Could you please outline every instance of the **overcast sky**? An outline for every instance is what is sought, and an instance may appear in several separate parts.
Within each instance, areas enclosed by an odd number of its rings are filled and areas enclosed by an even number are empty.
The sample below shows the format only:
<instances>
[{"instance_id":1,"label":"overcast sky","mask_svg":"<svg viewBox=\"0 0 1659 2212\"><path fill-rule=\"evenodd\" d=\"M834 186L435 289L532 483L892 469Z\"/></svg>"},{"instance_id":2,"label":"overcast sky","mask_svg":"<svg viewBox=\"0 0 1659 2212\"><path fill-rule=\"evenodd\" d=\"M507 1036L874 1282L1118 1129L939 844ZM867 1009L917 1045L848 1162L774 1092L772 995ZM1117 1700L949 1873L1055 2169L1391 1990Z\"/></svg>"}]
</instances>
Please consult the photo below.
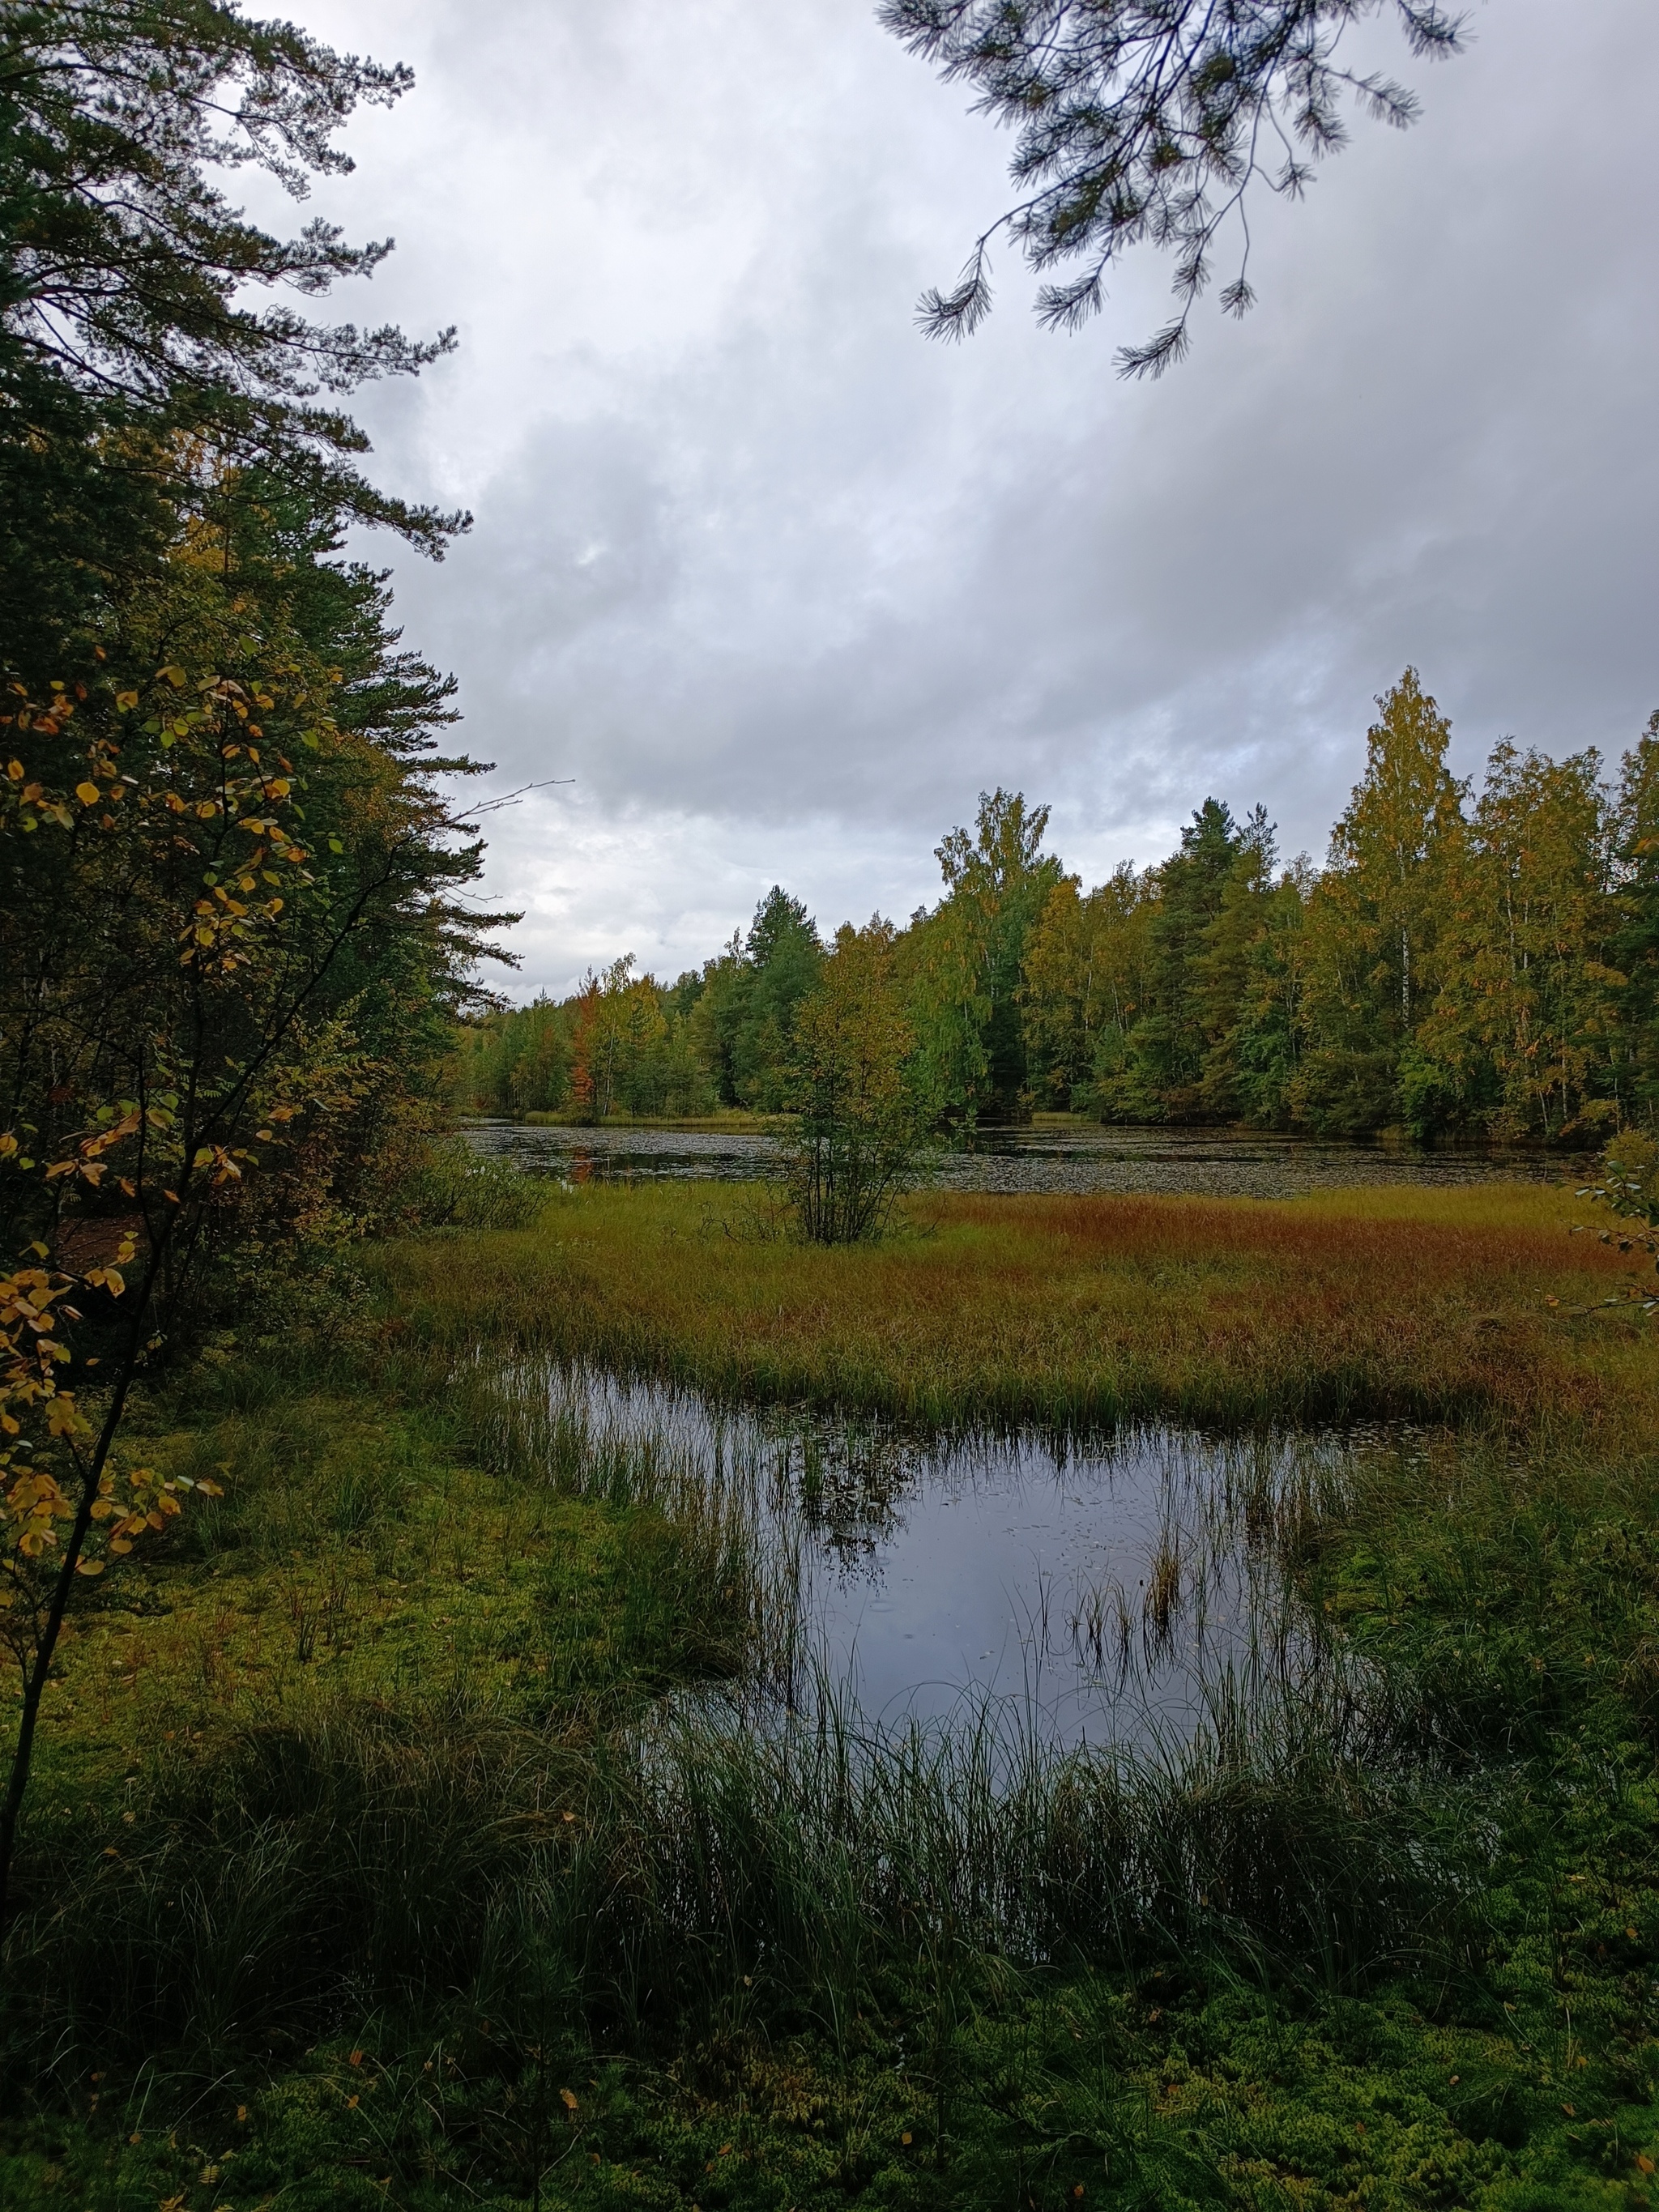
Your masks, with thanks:
<instances>
[{"instance_id":1,"label":"overcast sky","mask_svg":"<svg viewBox=\"0 0 1659 2212\"><path fill-rule=\"evenodd\" d=\"M998 781L1054 805L1050 842L1086 878L1163 856L1206 794L1269 805L1286 849L1318 854L1360 767L1372 698L1411 660L1453 719L1461 771L1503 734L1555 750L1628 745L1659 699L1659 610L1656 609L1659 10L1648 0L1498 0L1473 8L1470 52L1431 68L1373 26L1364 44L1421 89L1425 118L1404 135L1363 121L1301 207L1255 206L1256 311L1241 325L1201 307L1193 357L1155 386L1124 386L1111 356L1165 319L1169 270L1145 252L1082 335L1045 337L1030 322L1030 280L1005 254L991 324L960 348L922 340L912 309L1005 204L1007 141L878 27L866 0L301 0L290 12L332 44L413 64L417 89L348 131L356 174L318 190L314 209L398 246L370 290L343 289L338 311L422 331L454 321L462 349L418 381L358 396L387 488L471 507L476 526L441 566L396 561L408 640L459 676L470 749L500 765L490 786L574 778L495 819L489 891L526 911L513 995L568 989L583 968L628 951L667 977L714 950L781 879L828 925L935 898L934 844Z\"/></svg>"}]
</instances>

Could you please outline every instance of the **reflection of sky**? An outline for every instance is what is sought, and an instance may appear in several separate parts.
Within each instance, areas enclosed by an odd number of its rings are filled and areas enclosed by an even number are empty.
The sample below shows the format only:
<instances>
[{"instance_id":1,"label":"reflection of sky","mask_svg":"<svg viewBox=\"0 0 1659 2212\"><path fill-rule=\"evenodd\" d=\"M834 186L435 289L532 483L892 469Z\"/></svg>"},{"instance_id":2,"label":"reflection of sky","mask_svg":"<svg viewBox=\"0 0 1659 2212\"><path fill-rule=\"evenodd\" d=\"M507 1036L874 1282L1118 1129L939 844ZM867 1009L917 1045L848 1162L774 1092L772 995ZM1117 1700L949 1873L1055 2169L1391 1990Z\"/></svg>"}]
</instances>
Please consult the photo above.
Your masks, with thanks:
<instances>
[{"instance_id":1,"label":"reflection of sky","mask_svg":"<svg viewBox=\"0 0 1659 2212\"><path fill-rule=\"evenodd\" d=\"M881 1425L759 1411L716 1411L687 1391L554 1370L549 1381L556 1405L586 1420L592 1444L644 1445L696 1473L751 1478L756 1509L775 1538L799 1554L805 1659L835 1690L851 1689L864 1712L891 1722L945 1716L965 1698L1004 1698L1042 1708L1047 1733L1067 1739L1139 1738L1152 1724L1190 1726L1209 1685L1279 1635L1292 1615L1267 1552L1246 1546L1235 1500L1246 1480L1281 1486L1303 1455L1333 1448L1260 1442L1228 1445L1157 1428L1066 1446L1035 1436L923 1442ZM1148 1610L1155 1559L1177 1559L1175 1604L1161 1636Z\"/></svg>"},{"instance_id":2,"label":"reflection of sky","mask_svg":"<svg viewBox=\"0 0 1659 2212\"><path fill-rule=\"evenodd\" d=\"M1040 1692L1044 1674L1073 1683L1075 1665L1055 1666L1052 1645L1077 1606L1079 1589L1100 1584L1113 1570L1134 1589L1144 1576L1134 1573L1158 1540L1156 1491L1139 1467L1117 1477L1086 1461L1059 1471L1048 1455L1028 1444L995 1452L967 1478L949 1462L928 1473L906 1498L862 1575L819 1575L814 1611L832 1674L848 1673L866 1711L881 1711L896 1704L925 1713L950 1706L966 1684L1000 1693Z\"/></svg>"},{"instance_id":3,"label":"reflection of sky","mask_svg":"<svg viewBox=\"0 0 1659 2212\"><path fill-rule=\"evenodd\" d=\"M1200 1667L1240 1656L1249 1639L1246 1573L1229 1549L1216 1558L1196 1527L1222 1455L1215 1448L1156 1434L1107 1456L1073 1452L1062 1464L1051 1449L1030 1438L933 1455L912 1477L866 1558L849 1573L826 1544L809 1563L811 1633L830 1679L847 1681L866 1712L885 1718L942 1717L968 1693L1033 1702L1063 1736L1135 1734L1144 1704L1171 1720L1194 1705ZM1160 1647L1144 1625L1146 1587L1163 1532L1185 1528L1184 1554L1190 1570L1206 1553L1208 1582L1201 1630L1188 1598L1168 1644ZM1128 1653L1110 1636L1099 1663L1079 1626L1091 1595L1104 1600L1115 1621L1120 1592L1133 1626Z\"/></svg>"},{"instance_id":4,"label":"reflection of sky","mask_svg":"<svg viewBox=\"0 0 1659 2212\"><path fill-rule=\"evenodd\" d=\"M1175 1192L1268 1198L1364 1183L1462 1183L1497 1176L1550 1181L1571 1178L1571 1162L1559 1157L1443 1147L1428 1150L1223 1131L1160 1128L1040 1129L981 1135L972 1152L945 1153L929 1166L928 1178L951 1188L997 1192ZM682 1180L746 1181L764 1174L775 1152L769 1138L743 1133L635 1127L572 1128L482 1121L470 1125L467 1134L479 1152L513 1158L528 1170L571 1181Z\"/></svg>"}]
</instances>

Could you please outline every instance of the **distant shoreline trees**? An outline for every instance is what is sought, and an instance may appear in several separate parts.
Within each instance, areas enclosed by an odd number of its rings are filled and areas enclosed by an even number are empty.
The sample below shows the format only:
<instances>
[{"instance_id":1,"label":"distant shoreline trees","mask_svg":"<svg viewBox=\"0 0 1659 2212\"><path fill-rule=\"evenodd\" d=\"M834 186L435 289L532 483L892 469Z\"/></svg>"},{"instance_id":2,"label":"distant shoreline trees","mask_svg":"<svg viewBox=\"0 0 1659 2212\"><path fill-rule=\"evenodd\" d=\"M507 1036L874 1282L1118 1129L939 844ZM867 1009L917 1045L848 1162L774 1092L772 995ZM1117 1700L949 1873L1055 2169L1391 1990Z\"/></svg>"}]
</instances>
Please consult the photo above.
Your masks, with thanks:
<instances>
[{"instance_id":1,"label":"distant shoreline trees","mask_svg":"<svg viewBox=\"0 0 1659 2212\"><path fill-rule=\"evenodd\" d=\"M1326 866L1280 861L1264 809L1239 818L1213 797L1197 809L1170 858L1141 872L1127 864L1091 890L1043 848L1048 813L1001 789L983 797L975 830L954 829L938 848L945 894L893 937L891 973L915 1039L908 1076L924 1120L939 1130L1018 1121L1040 1109L1073 1109L1107 1122L1234 1124L1353 1137L1382 1132L1595 1146L1620 1128L1659 1123L1659 714L1608 781L1593 749L1557 761L1505 741L1493 750L1478 793L1449 773L1448 722L1410 669L1379 702L1361 778L1333 832ZM618 963L582 997L491 1016L465 1032L463 1103L474 1113L573 1112L571 1068L584 1020L610 1039L602 1109L650 1115L783 1104L798 1012L821 986L824 953L805 908L775 886L746 936L667 987Z\"/></svg>"}]
</instances>

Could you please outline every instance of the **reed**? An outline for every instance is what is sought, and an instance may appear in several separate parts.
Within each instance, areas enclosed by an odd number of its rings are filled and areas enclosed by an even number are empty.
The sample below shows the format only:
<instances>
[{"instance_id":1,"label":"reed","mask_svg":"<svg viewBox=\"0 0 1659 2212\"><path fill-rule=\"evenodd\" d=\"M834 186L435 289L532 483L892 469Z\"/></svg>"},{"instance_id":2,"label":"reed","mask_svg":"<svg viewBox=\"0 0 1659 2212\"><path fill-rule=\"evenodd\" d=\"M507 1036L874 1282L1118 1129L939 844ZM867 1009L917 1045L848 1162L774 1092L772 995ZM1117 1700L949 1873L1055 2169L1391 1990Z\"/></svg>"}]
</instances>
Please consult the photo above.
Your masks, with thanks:
<instances>
[{"instance_id":1,"label":"reed","mask_svg":"<svg viewBox=\"0 0 1659 2212\"><path fill-rule=\"evenodd\" d=\"M1054 1752L1024 1719L987 1708L940 1729L878 1731L833 1694L763 1730L713 1706L670 1708L611 1741L559 1741L462 1709L397 1714L375 1703L324 1697L156 1768L112 1857L95 1831L75 1875L14 1939L11 1973L28 1984L41 2049L131 2061L161 2046L226 2058L312 2039L340 2013L471 2006L523 2045L555 2028L565 2037L645 2050L709 2033L734 2006L782 2033L809 2027L834 2039L887 1988L951 1973L1103 1966L1122 1974L1225 1956L1339 1989L1467 1942L1479 1888L1455 1797L1381 1749L1362 1701L1304 1680L1294 1696L1221 1695L1197 1735L1138 1755Z\"/></svg>"}]
</instances>

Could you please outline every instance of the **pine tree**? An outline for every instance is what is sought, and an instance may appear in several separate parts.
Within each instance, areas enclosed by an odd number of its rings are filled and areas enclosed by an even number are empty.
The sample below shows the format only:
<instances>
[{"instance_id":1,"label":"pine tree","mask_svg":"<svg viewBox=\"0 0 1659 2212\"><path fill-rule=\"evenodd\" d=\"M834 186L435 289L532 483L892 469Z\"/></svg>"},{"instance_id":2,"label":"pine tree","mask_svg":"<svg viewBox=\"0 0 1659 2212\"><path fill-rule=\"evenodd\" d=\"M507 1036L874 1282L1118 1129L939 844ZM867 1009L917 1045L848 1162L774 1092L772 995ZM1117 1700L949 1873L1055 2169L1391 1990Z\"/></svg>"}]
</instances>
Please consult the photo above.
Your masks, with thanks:
<instances>
[{"instance_id":1,"label":"pine tree","mask_svg":"<svg viewBox=\"0 0 1659 2212\"><path fill-rule=\"evenodd\" d=\"M1637 745L1625 757L1614 814L1613 853L1616 887L1616 920L1609 949L1611 959L1623 980L1616 993L1620 1033L1616 1045L1615 1091L1626 1115L1651 1130L1659 1130L1659 711L1655 712Z\"/></svg>"}]
</instances>

